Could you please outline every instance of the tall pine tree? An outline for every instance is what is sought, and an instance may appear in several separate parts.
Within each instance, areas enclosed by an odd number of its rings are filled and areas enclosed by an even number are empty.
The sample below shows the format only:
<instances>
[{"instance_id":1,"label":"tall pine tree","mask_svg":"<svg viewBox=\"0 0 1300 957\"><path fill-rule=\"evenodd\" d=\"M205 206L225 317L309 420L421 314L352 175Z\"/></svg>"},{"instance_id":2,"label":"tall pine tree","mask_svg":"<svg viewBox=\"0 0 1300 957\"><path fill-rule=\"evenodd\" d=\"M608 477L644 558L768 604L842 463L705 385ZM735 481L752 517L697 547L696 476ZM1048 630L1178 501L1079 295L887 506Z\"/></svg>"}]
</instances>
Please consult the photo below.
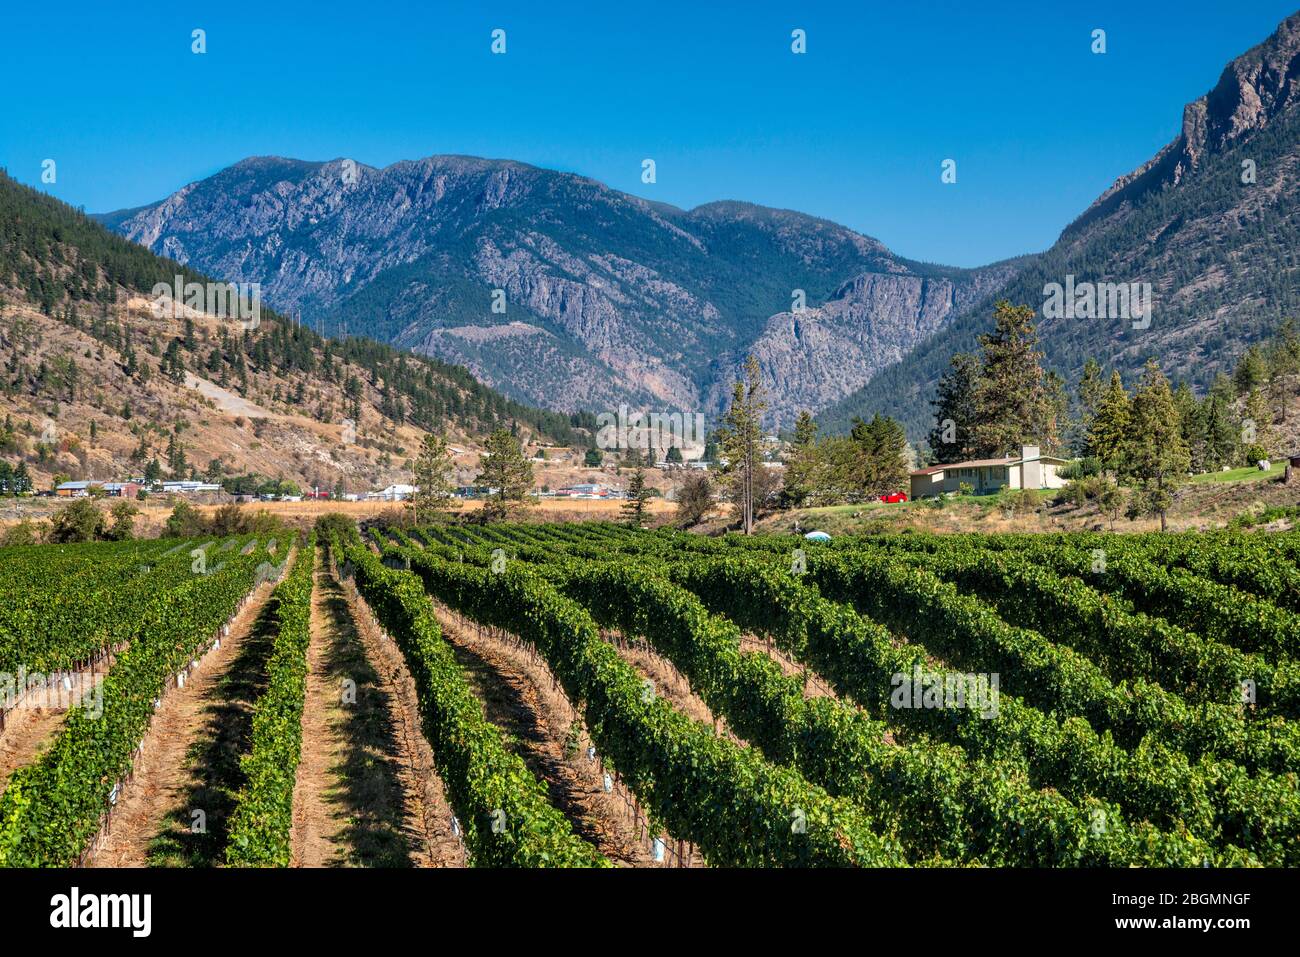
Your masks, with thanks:
<instances>
[{"instance_id":1,"label":"tall pine tree","mask_svg":"<svg viewBox=\"0 0 1300 957\"><path fill-rule=\"evenodd\" d=\"M488 496L481 511L484 521L504 519L516 510L528 504L533 484L533 470L531 462L524 456L521 446L508 429L502 428L494 431L486 442L480 471L475 484L484 485L497 490Z\"/></svg>"},{"instance_id":2,"label":"tall pine tree","mask_svg":"<svg viewBox=\"0 0 1300 957\"><path fill-rule=\"evenodd\" d=\"M1054 406L1046 387L1033 321L1034 311L1027 305L1015 306L1002 299L995 305L995 327L993 332L981 336L982 358L981 374L976 391L977 421L973 432L975 455L982 457L993 457L1015 452L1021 443L1031 440L1045 448L1055 447L1057 440L1053 413Z\"/></svg>"},{"instance_id":3,"label":"tall pine tree","mask_svg":"<svg viewBox=\"0 0 1300 957\"><path fill-rule=\"evenodd\" d=\"M938 382L936 399L931 403L934 408L935 424L927 439L933 460L941 465L970 459L975 452L973 434L977 419L976 392L980 375L980 363L977 357L968 353L958 353L951 358L949 371Z\"/></svg>"},{"instance_id":4,"label":"tall pine tree","mask_svg":"<svg viewBox=\"0 0 1300 957\"><path fill-rule=\"evenodd\" d=\"M724 418L724 425L719 434L722 449L728 460L724 472L732 500L738 511L743 532L747 535L752 533L760 483L758 472L764 467L762 461L762 423L766 405L765 391L759 366L753 355L747 357L744 379L734 382L732 402Z\"/></svg>"},{"instance_id":5,"label":"tall pine tree","mask_svg":"<svg viewBox=\"0 0 1300 957\"><path fill-rule=\"evenodd\" d=\"M414 465L414 483L416 490L407 503L407 508L412 514L417 525L442 517L452 507L454 490L453 473L453 463L447 441L444 436L429 433L424 436L419 454Z\"/></svg>"},{"instance_id":6,"label":"tall pine tree","mask_svg":"<svg viewBox=\"0 0 1300 957\"><path fill-rule=\"evenodd\" d=\"M1100 460L1105 468L1117 473L1123 464L1127 440L1130 433L1131 407L1129 396L1123 385L1120 373L1115 370L1094 414L1088 440L1088 446L1092 454Z\"/></svg>"},{"instance_id":7,"label":"tall pine tree","mask_svg":"<svg viewBox=\"0 0 1300 957\"><path fill-rule=\"evenodd\" d=\"M1182 435L1182 426L1168 381L1154 360L1148 360L1142 381L1133 398L1126 471L1141 484L1141 495L1136 498L1140 511L1159 516L1162 532L1167 529L1167 512L1172 500L1172 493L1189 469L1190 457Z\"/></svg>"},{"instance_id":8,"label":"tall pine tree","mask_svg":"<svg viewBox=\"0 0 1300 957\"><path fill-rule=\"evenodd\" d=\"M816 442L818 427L810 412L806 410L800 412L796 420L791 451L786 464L784 490L784 498L789 505L799 507L809 500L817 490L818 482L817 472L818 458Z\"/></svg>"}]
</instances>

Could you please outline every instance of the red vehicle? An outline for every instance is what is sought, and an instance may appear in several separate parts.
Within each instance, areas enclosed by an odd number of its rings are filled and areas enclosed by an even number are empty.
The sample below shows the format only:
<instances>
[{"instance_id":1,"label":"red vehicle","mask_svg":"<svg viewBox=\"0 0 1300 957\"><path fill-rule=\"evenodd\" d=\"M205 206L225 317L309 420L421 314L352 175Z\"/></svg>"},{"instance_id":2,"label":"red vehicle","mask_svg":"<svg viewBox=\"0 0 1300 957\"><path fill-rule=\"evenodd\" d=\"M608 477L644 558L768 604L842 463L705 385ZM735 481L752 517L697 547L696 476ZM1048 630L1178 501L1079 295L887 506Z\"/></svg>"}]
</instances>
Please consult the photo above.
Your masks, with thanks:
<instances>
[{"instance_id":1,"label":"red vehicle","mask_svg":"<svg viewBox=\"0 0 1300 957\"><path fill-rule=\"evenodd\" d=\"M908 502L908 497L906 493L900 491L879 496L881 502L888 503Z\"/></svg>"}]
</instances>

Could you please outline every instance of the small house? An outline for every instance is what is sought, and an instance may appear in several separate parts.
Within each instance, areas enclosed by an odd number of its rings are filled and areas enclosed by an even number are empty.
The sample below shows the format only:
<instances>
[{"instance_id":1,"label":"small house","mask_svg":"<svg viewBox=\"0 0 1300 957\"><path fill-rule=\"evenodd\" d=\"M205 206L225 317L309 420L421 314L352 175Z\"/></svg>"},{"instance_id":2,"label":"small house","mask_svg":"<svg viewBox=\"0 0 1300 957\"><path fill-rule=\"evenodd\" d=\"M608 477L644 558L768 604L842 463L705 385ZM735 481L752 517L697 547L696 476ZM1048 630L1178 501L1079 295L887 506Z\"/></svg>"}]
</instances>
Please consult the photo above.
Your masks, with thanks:
<instances>
[{"instance_id":1,"label":"small house","mask_svg":"<svg viewBox=\"0 0 1300 957\"><path fill-rule=\"evenodd\" d=\"M1026 445L1021 447L1020 454L990 459L971 460L923 468L910 474L911 496L912 500L958 492L963 485L969 485L977 495L994 493L1005 487L1011 489L1055 489L1063 487L1066 481L1058 473L1071 461L1064 458L1041 454L1038 446Z\"/></svg>"}]
</instances>

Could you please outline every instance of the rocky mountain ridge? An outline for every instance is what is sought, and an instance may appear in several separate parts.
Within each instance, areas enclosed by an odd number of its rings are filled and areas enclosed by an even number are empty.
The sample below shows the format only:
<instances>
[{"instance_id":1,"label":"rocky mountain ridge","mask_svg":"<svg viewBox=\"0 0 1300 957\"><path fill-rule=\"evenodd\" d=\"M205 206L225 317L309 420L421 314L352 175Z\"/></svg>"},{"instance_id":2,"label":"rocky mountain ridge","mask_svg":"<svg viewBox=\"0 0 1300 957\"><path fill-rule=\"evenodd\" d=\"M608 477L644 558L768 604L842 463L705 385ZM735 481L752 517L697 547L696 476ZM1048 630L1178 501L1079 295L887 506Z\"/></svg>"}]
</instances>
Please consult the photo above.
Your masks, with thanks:
<instances>
[{"instance_id":1,"label":"rocky mountain ridge","mask_svg":"<svg viewBox=\"0 0 1300 957\"><path fill-rule=\"evenodd\" d=\"M152 206L101 216L103 223L150 249L225 279L260 282L265 301L331 334L359 332L465 366L484 381L516 397L566 410L612 408L622 401L649 408L719 411L746 353L758 354L772 391L773 421L790 422L798 409L819 407L848 394L939 328L961 307L1014 272L1010 265L970 271L916 264L895 256L878 241L814 216L734 202L712 203L687 211L618 192L591 179L514 162L438 155L377 169L347 160L314 163L270 157L247 159ZM793 323L791 308L801 292L809 308Z\"/></svg>"}]
</instances>

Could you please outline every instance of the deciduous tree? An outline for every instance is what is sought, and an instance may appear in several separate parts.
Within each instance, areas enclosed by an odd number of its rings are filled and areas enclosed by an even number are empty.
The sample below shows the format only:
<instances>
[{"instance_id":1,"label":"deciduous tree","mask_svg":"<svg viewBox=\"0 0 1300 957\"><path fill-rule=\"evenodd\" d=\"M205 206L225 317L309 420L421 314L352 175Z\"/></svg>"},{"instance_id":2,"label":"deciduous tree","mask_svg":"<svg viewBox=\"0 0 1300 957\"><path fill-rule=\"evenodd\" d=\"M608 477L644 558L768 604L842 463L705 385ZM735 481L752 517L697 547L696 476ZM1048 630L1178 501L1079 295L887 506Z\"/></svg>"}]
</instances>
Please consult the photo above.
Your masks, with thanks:
<instances>
[{"instance_id":1,"label":"deciduous tree","mask_svg":"<svg viewBox=\"0 0 1300 957\"><path fill-rule=\"evenodd\" d=\"M711 480L706 472L692 471L686 478L678 494L676 520L683 527L690 527L698 524L712 507L714 494Z\"/></svg>"}]
</instances>

